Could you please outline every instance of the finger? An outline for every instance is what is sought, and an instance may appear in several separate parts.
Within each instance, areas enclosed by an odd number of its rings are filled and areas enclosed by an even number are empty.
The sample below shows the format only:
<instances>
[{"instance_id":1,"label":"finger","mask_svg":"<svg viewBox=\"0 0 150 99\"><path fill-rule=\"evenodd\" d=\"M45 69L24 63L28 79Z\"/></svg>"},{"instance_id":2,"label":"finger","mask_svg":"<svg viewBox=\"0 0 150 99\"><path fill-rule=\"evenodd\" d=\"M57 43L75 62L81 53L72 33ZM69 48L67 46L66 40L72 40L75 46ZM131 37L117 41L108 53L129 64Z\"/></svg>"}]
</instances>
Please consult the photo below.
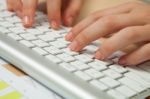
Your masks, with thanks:
<instances>
[{"instance_id":1,"label":"finger","mask_svg":"<svg viewBox=\"0 0 150 99\"><path fill-rule=\"evenodd\" d=\"M95 58L99 59L103 59L102 60L106 58L115 52L122 49L131 44L145 41L150 40L150 37L148 36L150 31L150 29L149 31L150 26L146 25L148 26L138 26L128 27L122 30L111 37L101 45L101 46L98 50L95 55Z\"/></svg>"},{"instance_id":2,"label":"finger","mask_svg":"<svg viewBox=\"0 0 150 99\"><path fill-rule=\"evenodd\" d=\"M113 13L113 15L116 14L126 13L130 11L136 4L129 3L125 3L127 4L124 4L114 7L98 11L92 14L88 17L86 18L74 27L73 28L70 32L70 33L67 34L65 38L67 39L65 40L71 41L82 31L87 27L98 20L100 18L104 16L112 15Z\"/></svg>"},{"instance_id":3,"label":"finger","mask_svg":"<svg viewBox=\"0 0 150 99\"><path fill-rule=\"evenodd\" d=\"M73 22L78 15L79 14L82 3L82 0L68 0L69 4L68 5L64 12L63 17L63 21L64 25L69 26L71 26ZM70 1L71 2L69 2L69 1Z\"/></svg>"},{"instance_id":4,"label":"finger","mask_svg":"<svg viewBox=\"0 0 150 99\"><path fill-rule=\"evenodd\" d=\"M50 23L52 27L52 28L57 29L60 27L61 21L61 0L47 0L47 4L48 18Z\"/></svg>"},{"instance_id":5,"label":"finger","mask_svg":"<svg viewBox=\"0 0 150 99\"><path fill-rule=\"evenodd\" d=\"M7 4L7 9L10 11L14 11L13 6L14 5L14 1L12 0L6 0Z\"/></svg>"},{"instance_id":6,"label":"finger","mask_svg":"<svg viewBox=\"0 0 150 99\"><path fill-rule=\"evenodd\" d=\"M135 51L120 58L119 63L119 64L124 65L136 65L148 60L150 60L150 43L149 43L145 45Z\"/></svg>"},{"instance_id":7,"label":"finger","mask_svg":"<svg viewBox=\"0 0 150 99\"><path fill-rule=\"evenodd\" d=\"M21 0L14 0L15 4L14 9L17 15L21 18L22 18L22 10L23 6Z\"/></svg>"},{"instance_id":8,"label":"finger","mask_svg":"<svg viewBox=\"0 0 150 99\"><path fill-rule=\"evenodd\" d=\"M34 21L34 18L37 5L38 0L23 0L23 25L26 27L31 27Z\"/></svg>"},{"instance_id":9,"label":"finger","mask_svg":"<svg viewBox=\"0 0 150 99\"><path fill-rule=\"evenodd\" d=\"M113 15L105 17L102 18L98 20L94 23L79 33L73 40L73 41L69 47L70 49L75 51L79 51L88 44L95 40L99 39L101 37L105 36L109 34L114 33L123 28L129 26L136 25L141 24L139 25L144 24L140 22L142 21L138 21L134 18L136 17L133 17L129 14L122 14L120 15ZM76 43L78 44L73 44Z\"/></svg>"}]
</instances>

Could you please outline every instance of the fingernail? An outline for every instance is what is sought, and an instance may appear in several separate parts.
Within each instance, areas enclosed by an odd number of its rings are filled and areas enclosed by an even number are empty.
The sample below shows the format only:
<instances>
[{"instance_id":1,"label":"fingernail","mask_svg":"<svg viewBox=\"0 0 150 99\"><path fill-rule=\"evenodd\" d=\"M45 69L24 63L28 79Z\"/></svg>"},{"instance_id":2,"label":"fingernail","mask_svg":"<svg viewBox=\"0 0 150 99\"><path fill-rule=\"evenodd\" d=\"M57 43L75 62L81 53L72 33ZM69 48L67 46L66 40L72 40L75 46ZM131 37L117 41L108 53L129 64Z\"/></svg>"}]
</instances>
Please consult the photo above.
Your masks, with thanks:
<instances>
[{"instance_id":1,"label":"fingernail","mask_svg":"<svg viewBox=\"0 0 150 99\"><path fill-rule=\"evenodd\" d=\"M67 20L68 26L71 26L73 21L73 17L71 15Z\"/></svg>"},{"instance_id":2,"label":"fingernail","mask_svg":"<svg viewBox=\"0 0 150 99\"><path fill-rule=\"evenodd\" d=\"M30 20L29 16L24 16L23 21L25 27L30 27Z\"/></svg>"},{"instance_id":3,"label":"fingernail","mask_svg":"<svg viewBox=\"0 0 150 99\"><path fill-rule=\"evenodd\" d=\"M71 41L73 37L73 33L71 32L69 32L65 37L67 41Z\"/></svg>"},{"instance_id":4,"label":"fingernail","mask_svg":"<svg viewBox=\"0 0 150 99\"><path fill-rule=\"evenodd\" d=\"M51 23L52 28L58 28L58 25L56 21L54 20L52 20Z\"/></svg>"},{"instance_id":5,"label":"fingernail","mask_svg":"<svg viewBox=\"0 0 150 99\"><path fill-rule=\"evenodd\" d=\"M70 49L74 51L78 50L77 49L77 45L78 47L77 41L73 41L69 46Z\"/></svg>"},{"instance_id":6,"label":"fingernail","mask_svg":"<svg viewBox=\"0 0 150 99\"><path fill-rule=\"evenodd\" d=\"M97 51L99 52L96 52L95 57L97 59L104 60L105 59L101 52Z\"/></svg>"},{"instance_id":7,"label":"fingernail","mask_svg":"<svg viewBox=\"0 0 150 99\"><path fill-rule=\"evenodd\" d=\"M121 65L126 65L126 61L123 59L121 59L121 61L120 59L118 63Z\"/></svg>"}]
</instances>

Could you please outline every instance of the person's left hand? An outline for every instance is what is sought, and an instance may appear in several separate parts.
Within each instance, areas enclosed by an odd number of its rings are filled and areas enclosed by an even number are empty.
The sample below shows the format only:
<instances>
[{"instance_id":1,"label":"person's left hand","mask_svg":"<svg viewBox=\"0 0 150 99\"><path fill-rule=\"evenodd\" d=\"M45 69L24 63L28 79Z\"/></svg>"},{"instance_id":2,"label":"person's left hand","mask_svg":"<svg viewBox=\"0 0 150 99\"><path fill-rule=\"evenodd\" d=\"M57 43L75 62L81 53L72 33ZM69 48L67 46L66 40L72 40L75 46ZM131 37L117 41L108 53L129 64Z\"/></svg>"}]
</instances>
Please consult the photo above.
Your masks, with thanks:
<instances>
[{"instance_id":1,"label":"person's left hand","mask_svg":"<svg viewBox=\"0 0 150 99\"><path fill-rule=\"evenodd\" d=\"M71 32L66 35L66 40L71 41L73 42L69 45L70 49L74 51L79 51L89 44L93 41L105 36L112 34L114 34L100 46L95 55L95 58L103 60L104 59L105 59L113 53L118 50L120 50L131 44L139 43L144 42L144 45L142 46L138 49L121 57L119 61L119 64L126 65L134 65L146 61L150 59L150 5L146 4L142 2L135 2L131 3L128 3L124 4L111 8L100 11L97 12L92 14L75 26L71 31Z\"/></svg>"}]
</instances>

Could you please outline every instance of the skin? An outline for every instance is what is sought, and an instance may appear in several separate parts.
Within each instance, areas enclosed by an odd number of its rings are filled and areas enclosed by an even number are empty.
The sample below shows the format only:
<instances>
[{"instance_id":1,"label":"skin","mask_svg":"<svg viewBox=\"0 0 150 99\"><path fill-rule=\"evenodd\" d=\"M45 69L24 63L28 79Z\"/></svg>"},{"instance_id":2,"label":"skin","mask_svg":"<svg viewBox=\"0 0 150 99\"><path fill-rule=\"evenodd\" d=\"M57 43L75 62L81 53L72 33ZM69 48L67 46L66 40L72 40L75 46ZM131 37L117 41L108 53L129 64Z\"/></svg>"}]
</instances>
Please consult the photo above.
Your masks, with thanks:
<instances>
[{"instance_id":1,"label":"skin","mask_svg":"<svg viewBox=\"0 0 150 99\"><path fill-rule=\"evenodd\" d=\"M119 64L126 65L135 65L145 61L150 60L150 5L146 4L142 2L132 2L124 4L114 7L98 11L90 15L82 21L72 28L72 30L66 35L65 39L72 42L69 46L70 49L74 51L78 51L82 50L85 46L98 39L111 35L100 47L96 52L95 54L95 58L98 59L103 60L110 56L110 55L116 51L120 50L132 44L138 44L138 43L142 44L139 48L123 56L119 59Z\"/></svg>"},{"instance_id":2,"label":"skin","mask_svg":"<svg viewBox=\"0 0 150 99\"><path fill-rule=\"evenodd\" d=\"M73 22L78 15L81 7L82 5L82 0L46 0L48 16L49 22L52 27L52 28L57 29L60 27L61 23L61 22L66 26L71 26ZM9 11L12 11L17 13L17 14L22 20L24 27L28 27L27 28L32 26L34 22L34 18L36 9L38 4L38 0L7 0L7 7Z\"/></svg>"}]
</instances>

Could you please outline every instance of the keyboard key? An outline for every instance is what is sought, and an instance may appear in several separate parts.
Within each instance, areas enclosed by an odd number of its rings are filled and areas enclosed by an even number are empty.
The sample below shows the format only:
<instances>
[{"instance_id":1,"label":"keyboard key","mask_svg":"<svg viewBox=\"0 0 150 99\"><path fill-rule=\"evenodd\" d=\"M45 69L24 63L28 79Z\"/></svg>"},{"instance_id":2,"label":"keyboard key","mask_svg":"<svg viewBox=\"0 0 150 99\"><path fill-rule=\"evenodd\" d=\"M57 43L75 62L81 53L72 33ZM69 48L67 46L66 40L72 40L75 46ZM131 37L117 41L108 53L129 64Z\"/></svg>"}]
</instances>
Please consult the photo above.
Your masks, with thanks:
<instances>
[{"instance_id":1,"label":"keyboard key","mask_svg":"<svg viewBox=\"0 0 150 99\"><path fill-rule=\"evenodd\" d=\"M5 28L1 27L0 27L0 32L4 34L12 32L9 30Z\"/></svg>"},{"instance_id":2,"label":"keyboard key","mask_svg":"<svg viewBox=\"0 0 150 99\"><path fill-rule=\"evenodd\" d=\"M16 34L19 34L27 32L23 29L25 28L16 27L13 27L9 28L10 31Z\"/></svg>"},{"instance_id":3,"label":"keyboard key","mask_svg":"<svg viewBox=\"0 0 150 99\"><path fill-rule=\"evenodd\" d=\"M44 33L36 29L26 29L27 32L31 34L36 35L42 34Z\"/></svg>"},{"instance_id":4,"label":"keyboard key","mask_svg":"<svg viewBox=\"0 0 150 99\"><path fill-rule=\"evenodd\" d=\"M36 46L34 44L26 40L21 40L20 43L30 48Z\"/></svg>"},{"instance_id":5,"label":"keyboard key","mask_svg":"<svg viewBox=\"0 0 150 99\"><path fill-rule=\"evenodd\" d=\"M127 99L127 97L115 90L112 89L107 92L108 94L109 95L113 97L115 99Z\"/></svg>"},{"instance_id":6,"label":"keyboard key","mask_svg":"<svg viewBox=\"0 0 150 99\"><path fill-rule=\"evenodd\" d=\"M38 47L33 48L31 49L33 50L39 54L40 55L47 55L48 53L42 49Z\"/></svg>"},{"instance_id":7,"label":"keyboard key","mask_svg":"<svg viewBox=\"0 0 150 99\"><path fill-rule=\"evenodd\" d=\"M73 61L75 62L71 62L71 65L78 69L79 70L89 69L88 68L90 67L88 65L79 61Z\"/></svg>"},{"instance_id":8,"label":"keyboard key","mask_svg":"<svg viewBox=\"0 0 150 99\"><path fill-rule=\"evenodd\" d=\"M56 40L62 43L67 45L71 43L71 42L65 40L65 38L60 38Z\"/></svg>"},{"instance_id":9,"label":"keyboard key","mask_svg":"<svg viewBox=\"0 0 150 99\"><path fill-rule=\"evenodd\" d=\"M109 77L105 77L98 80L102 81L101 82L112 88L114 88L120 85L120 82L117 81Z\"/></svg>"},{"instance_id":10,"label":"keyboard key","mask_svg":"<svg viewBox=\"0 0 150 99\"><path fill-rule=\"evenodd\" d=\"M88 57L85 55L79 55L75 56L76 60L77 58L78 60L83 62L86 63L92 62L92 59Z\"/></svg>"},{"instance_id":11,"label":"keyboard key","mask_svg":"<svg viewBox=\"0 0 150 99\"><path fill-rule=\"evenodd\" d=\"M19 35L13 34L8 34L9 37L15 40L21 40L22 39Z\"/></svg>"},{"instance_id":12,"label":"keyboard key","mask_svg":"<svg viewBox=\"0 0 150 99\"><path fill-rule=\"evenodd\" d=\"M103 71L104 74L114 79L117 79L122 77L122 75L110 69Z\"/></svg>"},{"instance_id":13,"label":"keyboard key","mask_svg":"<svg viewBox=\"0 0 150 99\"><path fill-rule=\"evenodd\" d=\"M102 91L104 91L108 90L108 87L102 83L96 80L93 80L89 83L91 84Z\"/></svg>"},{"instance_id":14,"label":"keyboard key","mask_svg":"<svg viewBox=\"0 0 150 99\"><path fill-rule=\"evenodd\" d=\"M136 81L137 82L141 84L143 84L141 85L147 88L150 88L150 82L145 81L144 79L134 73L130 72L126 73L124 75L129 78Z\"/></svg>"},{"instance_id":15,"label":"keyboard key","mask_svg":"<svg viewBox=\"0 0 150 99\"><path fill-rule=\"evenodd\" d=\"M14 25L6 21L2 21L1 23L0 21L0 26L2 26L6 28L13 27L14 27Z\"/></svg>"},{"instance_id":16,"label":"keyboard key","mask_svg":"<svg viewBox=\"0 0 150 99\"><path fill-rule=\"evenodd\" d=\"M128 70L122 66L115 64L110 66L109 67L109 68L119 73L124 73L128 72Z\"/></svg>"},{"instance_id":17,"label":"keyboard key","mask_svg":"<svg viewBox=\"0 0 150 99\"><path fill-rule=\"evenodd\" d=\"M135 66L131 66L133 67L126 67L128 70L136 74L141 77L148 82L150 82L150 73L147 72Z\"/></svg>"},{"instance_id":18,"label":"keyboard key","mask_svg":"<svg viewBox=\"0 0 150 99\"><path fill-rule=\"evenodd\" d=\"M27 33L23 34L20 34L20 36L26 40L36 40L37 39L34 35Z\"/></svg>"},{"instance_id":19,"label":"keyboard key","mask_svg":"<svg viewBox=\"0 0 150 99\"><path fill-rule=\"evenodd\" d=\"M96 62L100 64L104 64L102 65L108 66L114 63L112 62L114 61L109 60L103 61L95 59L95 63Z\"/></svg>"},{"instance_id":20,"label":"keyboard key","mask_svg":"<svg viewBox=\"0 0 150 99\"><path fill-rule=\"evenodd\" d=\"M61 63L62 61L58 58L55 56L49 54L49 55L46 56L47 59L55 63Z\"/></svg>"},{"instance_id":21,"label":"keyboard key","mask_svg":"<svg viewBox=\"0 0 150 99\"><path fill-rule=\"evenodd\" d=\"M101 71L107 69L107 65L106 67L105 65L100 63L96 61L89 63L88 65L99 71Z\"/></svg>"},{"instance_id":22,"label":"keyboard key","mask_svg":"<svg viewBox=\"0 0 150 99\"><path fill-rule=\"evenodd\" d=\"M62 51L57 48L53 46L49 46L51 47L45 47L44 49L48 52L54 55L62 53Z\"/></svg>"},{"instance_id":23,"label":"keyboard key","mask_svg":"<svg viewBox=\"0 0 150 99\"><path fill-rule=\"evenodd\" d=\"M42 40L47 42L54 41L56 39L54 38L53 38L48 35L39 35L38 38Z\"/></svg>"},{"instance_id":24,"label":"keyboard key","mask_svg":"<svg viewBox=\"0 0 150 99\"><path fill-rule=\"evenodd\" d=\"M133 80L126 77L122 77L124 78L119 79L120 82L125 85L138 92L141 92L145 90L146 88L139 83Z\"/></svg>"},{"instance_id":25,"label":"keyboard key","mask_svg":"<svg viewBox=\"0 0 150 99\"><path fill-rule=\"evenodd\" d=\"M64 48L66 49L62 49L65 53L71 55L72 56L80 54L79 53L72 51L68 48Z\"/></svg>"},{"instance_id":26,"label":"keyboard key","mask_svg":"<svg viewBox=\"0 0 150 99\"><path fill-rule=\"evenodd\" d=\"M89 70L85 70L85 74L86 73L93 78L98 79L96 78L100 78L104 76L104 74L102 74L102 73L97 71L93 69L87 69Z\"/></svg>"},{"instance_id":27,"label":"keyboard key","mask_svg":"<svg viewBox=\"0 0 150 99\"><path fill-rule=\"evenodd\" d=\"M67 45L62 43L58 41L53 41L55 42L50 42L51 45L56 47L60 49L63 48L67 47Z\"/></svg>"},{"instance_id":28,"label":"keyboard key","mask_svg":"<svg viewBox=\"0 0 150 99\"><path fill-rule=\"evenodd\" d=\"M66 63L61 63L60 66L66 70L70 72L72 72L76 71L76 68L71 65L72 64Z\"/></svg>"},{"instance_id":29,"label":"keyboard key","mask_svg":"<svg viewBox=\"0 0 150 99\"><path fill-rule=\"evenodd\" d=\"M70 62L75 60L74 57L71 56L64 53L62 54L57 55L57 57L58 57L62 60L66 62Z\"/></svg>"},{"instance_id":30,"label":"keyboard key","mask_svg":"<svg viewBox=\"0 0 150 99\"><path fill-rule=\"evenodd\" d=\"M41 40L36 40L32 41L32 43L39 47L44 47L49 46L49 44Z\"/></svg>"},{"instance_id":31,"label":"keyboard key","mask_svg":"<svg viewBox=\"0 0 150 99\"><path fill-rule=\"evenodd\" d=\"M136 92L129 88L125 86L119 86L121 87L117 87L116 90L124 95L128 98L130 98L136 95Z\"/></svg>"},{"instance_id":32,"label":"keyboard key","mask_svg":"<svg viewBox=\"0 0 150 99\"><path fill-rule=\"evenodd\" d=\"M91 80L92 78L85 73L81 71L78 71L74 73L75 75L84 80L87 81Z\"/></svg>"}]
</instances>

